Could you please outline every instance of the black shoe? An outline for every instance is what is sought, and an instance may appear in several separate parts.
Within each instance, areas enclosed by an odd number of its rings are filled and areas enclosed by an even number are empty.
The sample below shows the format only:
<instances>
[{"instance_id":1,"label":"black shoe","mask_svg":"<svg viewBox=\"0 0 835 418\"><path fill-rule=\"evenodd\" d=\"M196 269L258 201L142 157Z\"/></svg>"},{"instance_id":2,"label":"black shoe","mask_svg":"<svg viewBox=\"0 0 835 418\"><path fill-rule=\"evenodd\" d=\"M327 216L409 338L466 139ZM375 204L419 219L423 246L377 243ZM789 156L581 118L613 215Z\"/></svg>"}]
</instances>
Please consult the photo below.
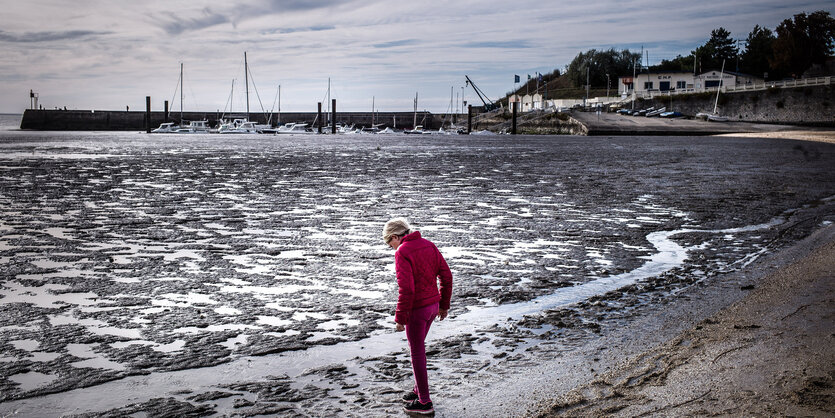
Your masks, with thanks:
<instances>
[{"instance_id":1,"label":"black shoe","mask_svg":"<svg viewBox=\"0 0 835 418\"><path fill-rule=\"evenodd\" d=\"M407 402L411 402L420 398L419 397L415 392L411 391L406 394L402 396L402 400Z\"/></svg>"},{"instance_id":2,"label":"black shoe","mask_svg":"<svg viewBox=\"0 0 835 418\"><path fill-rule=\"evenodd\" d=\"M405 411L410 413L425 414L430 414L434 413L433 405L431 401L425 404L421 403L420 401L416 399L406 406L404 408Z\"/></svg>"}]
</instances>

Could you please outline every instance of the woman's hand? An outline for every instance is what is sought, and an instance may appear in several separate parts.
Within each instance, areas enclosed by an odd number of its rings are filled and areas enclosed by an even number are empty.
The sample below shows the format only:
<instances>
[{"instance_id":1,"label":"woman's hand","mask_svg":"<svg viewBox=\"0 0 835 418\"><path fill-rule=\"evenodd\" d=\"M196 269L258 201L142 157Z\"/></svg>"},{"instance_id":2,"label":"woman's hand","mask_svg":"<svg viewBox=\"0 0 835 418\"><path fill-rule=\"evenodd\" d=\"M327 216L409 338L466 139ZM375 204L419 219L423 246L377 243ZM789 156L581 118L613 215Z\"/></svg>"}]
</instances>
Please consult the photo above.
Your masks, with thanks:
<instances>
[{"instance_id":1,"label":"woman's hand","mask_svg":"<svg viewBox=\"0 0 835 418\"><path fill-rule=\"evenodd\" d=\"M398 323L397 325L396 323L396 330L397 332L401 332L405 330L405 326Z\"/></svg>"},{"instance_id":2,"label":"woman's hand","mask_svg":"<svg viewBox=\"0 0 835 418\"><path fill-rule=\"evenodd\" d=\"M444 320L448 315L448 309L440 309L438 315L440 321Z\"/></svg>"}]
</instances>

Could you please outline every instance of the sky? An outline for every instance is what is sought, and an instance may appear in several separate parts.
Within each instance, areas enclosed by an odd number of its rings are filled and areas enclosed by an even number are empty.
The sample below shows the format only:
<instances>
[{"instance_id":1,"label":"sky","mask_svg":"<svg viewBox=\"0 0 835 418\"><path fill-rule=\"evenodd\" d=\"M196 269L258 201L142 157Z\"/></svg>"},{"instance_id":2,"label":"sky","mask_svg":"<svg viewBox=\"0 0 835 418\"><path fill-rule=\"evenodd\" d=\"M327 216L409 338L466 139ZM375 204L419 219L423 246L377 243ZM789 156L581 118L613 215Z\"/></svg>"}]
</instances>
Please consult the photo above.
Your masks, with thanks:
<instances>
[{"instance_id":1,"label":"sky","mask_svg":"<svg viewBox=\"0 0 835 418\"><path fill-rule=\"evenodd\" d=\"M184 68L182 105L186 111L245 111L244 54L246 50L250 73L250 111L274 110L289 111L316 111L317 103L325 101L330 78L331 98L337 99L337 111L411 111L416 93L419 109L440 113L462 106L462 98L472 104L482 104L463 77L467 74L491 100L499 99L514 88L513 77L562 70L581 50L614 48L649 51L649 64L686 54L709 39L710 31L721 26L731 31L732 37L744 39L756 24L773 29L783 20L798 13L825 10L835 15L835 3L828 1L743 0L703 1L660 0L532 1L460 0L456 1L294 0L228 0L223 2L171 0L0 0L0 113L20 113L30 105L29 89L39 94L40 104L47 108L114 110L145 108L145 96L152 96L152 110L162 110L165 99L178 111L180 107L178 84L181 62Z\"/></svg>"}]
</instances>

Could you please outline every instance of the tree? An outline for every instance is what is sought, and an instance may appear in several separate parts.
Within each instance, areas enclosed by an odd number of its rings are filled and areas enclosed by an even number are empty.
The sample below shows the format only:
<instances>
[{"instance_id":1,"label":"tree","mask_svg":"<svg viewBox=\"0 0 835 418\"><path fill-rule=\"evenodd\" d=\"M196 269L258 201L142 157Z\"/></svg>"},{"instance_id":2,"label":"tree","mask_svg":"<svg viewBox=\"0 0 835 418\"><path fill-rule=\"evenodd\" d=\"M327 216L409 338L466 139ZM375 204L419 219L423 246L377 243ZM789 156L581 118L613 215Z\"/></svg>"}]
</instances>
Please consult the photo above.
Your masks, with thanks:
<instances>
[{"instance_id":1,"label":"tree","mask_svg":"<svg viewBox=\"0 0 835 418\"><path fill-rule=\"evenodd\" d=\"M579 53L566 68L565 75L575 87L585 86L589 76L589 83L593 86L605 87L607 82L606 74L609 74L609 80L614 86L618 76L632 75L632 67L635 62L640 65L640 54L624 50L618 51L612 48L605 51L598 51L594 49Z\"/></svg>"},{"instance_id":2,"label":"tree","mask_svg":"<svg viewBox=\"0 0 835 418\"><path fill-rule=\"evenodd\" d=\"M699 47L691 53L696 54L698 67L696 71L700 73L714 69L719 69L722 65L723 61L730 61L736 59L738 52L735 40L730 37L732 33L721 27L712 31L710 39L703 45Z\"/></svg>"},{"instance_id":3,"label":"tree","mask_svg":"<svg viewBox=\"0 0 835 418\"><path fill-rule=\"evenodd\" d=\"M770 71L769 59L773 56L773 45L775 37L771 30L756 25L749 34L746 40L746 49L741 55L741 71L745 73L766 78L764 74Z\"/></svg>"},{"instance_id":4,"label":"tree","mask_svg":"<svg viewBox=\"0 0 835 418\"><path fill-rule=\"evenodd\" d=\"M799 77L814 64L824 64L828 56L832 54L835 37L835 21L828 12L820 10L808 15L802 13L795 15L793 19L786 19L776 27L777 36L773 43L773 54L770 64L773 69L782 75L790 75L794 77Z\"/></svg>"},{"instance_id":5,"label":"tree","mask_svg":"<svg viewBox=\"0 0 835 418\"><path fill-rule=\"evenodd\" d=\"M650 67L650 71L655 72L668 71L672 71L693 72L693 55L685 56L677 55L675 59L669 60L663 59L660 64Z\"/></svg>"}]
</instances>

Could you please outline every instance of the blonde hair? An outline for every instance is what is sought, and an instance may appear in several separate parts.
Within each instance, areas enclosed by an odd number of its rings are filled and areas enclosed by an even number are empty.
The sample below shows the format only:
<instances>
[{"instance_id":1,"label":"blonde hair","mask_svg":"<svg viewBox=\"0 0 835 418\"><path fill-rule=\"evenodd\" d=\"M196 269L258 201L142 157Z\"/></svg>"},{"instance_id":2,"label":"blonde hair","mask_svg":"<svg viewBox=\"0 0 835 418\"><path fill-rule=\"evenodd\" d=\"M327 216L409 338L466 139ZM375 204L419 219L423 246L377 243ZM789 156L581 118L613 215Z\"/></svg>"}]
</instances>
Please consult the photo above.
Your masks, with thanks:
<instances>
[{"instance_id":1,"label":"blonde hair","mask_svg":"<svg viewBox=\"0 0 835 418\"><path fill-rule=\"evenodd\" d=\"M411 227L408 221L404 218L393 218L387 222L383 228L382 235L382 239L387 242L391 237L396 236L400 236L405 235L411 232Z\"/></svg>"}]
</instances>

